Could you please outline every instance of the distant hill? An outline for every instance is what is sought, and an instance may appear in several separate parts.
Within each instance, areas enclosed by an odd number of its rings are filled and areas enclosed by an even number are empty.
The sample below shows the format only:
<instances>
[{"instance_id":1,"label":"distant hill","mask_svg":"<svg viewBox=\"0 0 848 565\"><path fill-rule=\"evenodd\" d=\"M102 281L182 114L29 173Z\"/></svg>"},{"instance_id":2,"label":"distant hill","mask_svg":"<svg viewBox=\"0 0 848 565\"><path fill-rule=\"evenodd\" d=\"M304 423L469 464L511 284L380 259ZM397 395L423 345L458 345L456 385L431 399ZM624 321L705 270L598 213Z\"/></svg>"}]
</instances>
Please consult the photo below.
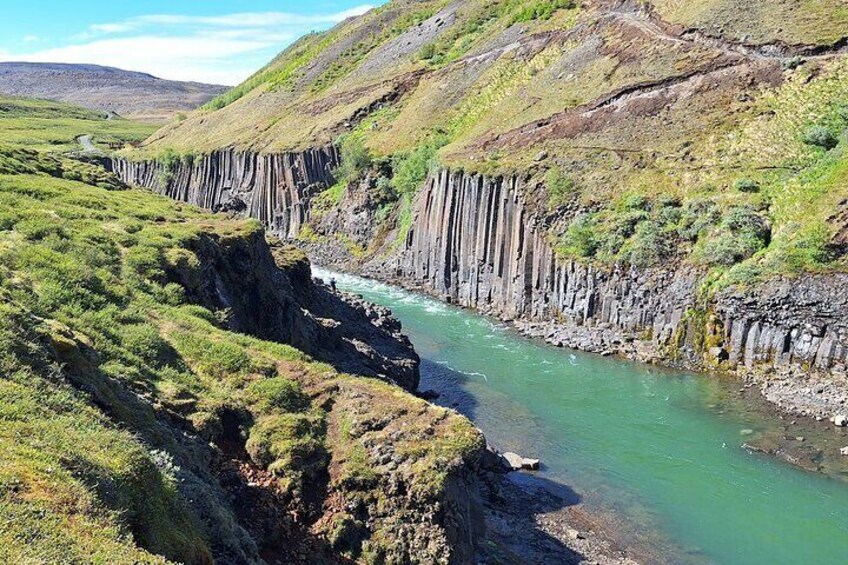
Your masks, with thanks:
<instances>
[{"instance_id":1,"label":"distant hill","mask_svg":"<svg viewBox=\"0 0 848 565\"><path fill-rule=\"evenodd\" d=\"M124 117L154 122L165 122L179 112L194 110L228 89L224 86L190 82L180 82L161 79L148 74L94 65L46 63L6 62L0 64L0 94L49 99L71 103L87 108L114 112Z\"/></svg>"}]
</instances>

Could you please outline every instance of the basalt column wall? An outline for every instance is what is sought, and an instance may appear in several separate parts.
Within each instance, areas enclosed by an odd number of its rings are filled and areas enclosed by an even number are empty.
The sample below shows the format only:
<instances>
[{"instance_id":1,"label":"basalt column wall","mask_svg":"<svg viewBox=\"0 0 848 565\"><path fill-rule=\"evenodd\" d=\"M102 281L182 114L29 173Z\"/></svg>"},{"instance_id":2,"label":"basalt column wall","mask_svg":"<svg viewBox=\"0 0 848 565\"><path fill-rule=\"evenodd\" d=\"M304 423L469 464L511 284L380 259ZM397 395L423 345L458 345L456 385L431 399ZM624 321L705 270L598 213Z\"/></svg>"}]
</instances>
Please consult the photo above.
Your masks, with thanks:
<instances>
[{"instance_id":1,"label":"basalt column wall","mask_svg":"<svg viewBox=\"0 0 848 565\"><path fill-rule=\"evenodd\" d=\"M283 238L295 238L308 217L310 198L335 182L331 173L340 160L334 145L298 152L271 154L262 154L225 149L193 158L139 161L112 158L105 164L127 184L144 187L175 199L215 211L236 211L260 220L269 230Z\"/></svg>"}]
</instances>

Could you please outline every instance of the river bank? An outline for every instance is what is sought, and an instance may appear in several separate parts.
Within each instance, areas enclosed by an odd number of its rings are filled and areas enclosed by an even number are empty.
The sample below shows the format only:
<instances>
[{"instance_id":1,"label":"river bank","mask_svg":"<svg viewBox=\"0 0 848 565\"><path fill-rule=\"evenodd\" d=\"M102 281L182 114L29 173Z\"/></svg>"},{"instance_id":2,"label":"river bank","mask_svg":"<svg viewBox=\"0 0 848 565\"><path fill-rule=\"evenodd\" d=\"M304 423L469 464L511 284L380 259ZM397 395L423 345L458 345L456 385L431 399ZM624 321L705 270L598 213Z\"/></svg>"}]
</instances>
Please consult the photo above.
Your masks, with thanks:
<instances>
[{"instance_id":1,"label":"river bank","mask_svg":"<svg viewBox=\"0 0 848 565\"><path fill-rule=\"evenodd\" d=\"M627 556L643 562L663 562L650 555L669 556L672 563L736 562L763 563L829 562L844 554L839 541L848 528L840 500L848 498L845 485L840 479L846 472L842 458L826 458L819 446L844 439L831 425L806 418L781 418L753 387L742 387L735 378L714 378L607 357L560 349L520 336L514 328L425 297L373 281L336 274L340 287L388 307L403 323L422 359L422 390L432 389L441 394L437 401L470 417L496 447L543 459L543 468L534 476L572 487L580 503L564 507L571 513L577 508L613 527L599 530L601 540L612 539L612 558L620 558L614 548L627 548ZM583 531L577 521L559 520L569 514L555 513L550 526L567 536ZM800 471L784 461L795 463L820 473ZM786 461L760 455L769 451Z\"/></svg>"}]
</instances>

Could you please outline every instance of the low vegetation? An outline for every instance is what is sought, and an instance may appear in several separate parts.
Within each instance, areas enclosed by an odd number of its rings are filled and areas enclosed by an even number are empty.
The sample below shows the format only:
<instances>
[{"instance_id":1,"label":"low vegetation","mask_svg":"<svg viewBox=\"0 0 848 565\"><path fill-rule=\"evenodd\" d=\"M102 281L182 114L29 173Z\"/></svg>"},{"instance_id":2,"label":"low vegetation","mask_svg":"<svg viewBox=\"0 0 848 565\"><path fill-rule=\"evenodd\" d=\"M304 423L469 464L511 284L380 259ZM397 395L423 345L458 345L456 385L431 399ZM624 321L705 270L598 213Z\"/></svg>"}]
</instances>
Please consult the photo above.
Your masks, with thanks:
<instances>
[{"instance_id":1,"label":"low vegetation","mask_svg":"<svg viewBox=\"0 0 848 565\"><path fill-rule=\"evenodd\" d=\"M383 520L379 512L405 499L389 500L383 494L389 471L375 464L367 448L391 431L393 445L410 451L406 460L416 471L400 478L412 489L423 489L414 504L436 505L443 494L433 490L479 447L479 435L467 421L375 380L342 374L288 346L231 332L229 310L211 310L192 298L210 274L205 245L224 250L240 241L263 240L262 228L257 222L227 220L143 191L128 189L95 165L77 162L61 155L10 147L0 153L0 404L0 562L163 563L257 562L265 539L241 520L252 498L233 502L223 489L238 471L260 479L269 499L278 504L275 545L282 530L292 536L321 516L325 485L329 481L337 497L373 504L374 520L351 531L343 516L323 516L334 551L408 558L413 549L397 539L397 524ZM368 418L398 417L389 430L338 434L337 413L347 414L366 409ZM460 435L449 443L420 443L435 428ZM300 269L300 254L277 251L278 263L283 269L292 256ZM186 157L168 151L161 159L177 164ZM355 390L349 397L338 391Z\"/></svg>"}]
</instances>

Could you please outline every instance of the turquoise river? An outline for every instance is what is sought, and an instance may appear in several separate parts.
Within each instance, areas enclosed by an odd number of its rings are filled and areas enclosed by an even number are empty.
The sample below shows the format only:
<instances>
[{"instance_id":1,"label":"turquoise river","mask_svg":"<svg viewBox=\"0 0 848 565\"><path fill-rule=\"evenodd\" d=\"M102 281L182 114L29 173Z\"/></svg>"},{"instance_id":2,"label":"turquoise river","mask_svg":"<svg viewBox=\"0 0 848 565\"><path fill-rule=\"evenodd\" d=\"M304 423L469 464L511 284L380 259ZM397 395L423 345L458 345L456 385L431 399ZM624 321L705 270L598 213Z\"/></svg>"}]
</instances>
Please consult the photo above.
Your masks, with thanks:
<instances>
[{"instance_id":1,"label":"turquoise river","mask_svg":"<svg viewBox=\"0 0 848 565\"><path fill-rule=\"evenodd\" d=\"M473 419L494 446L544 461L539 477L573 488L587 512L614 517L625 543L651 545L671 563L774 564L848 564L848 482L844 482L844 463L838 463L830 475L804 471L772 457L748 451L742 444L787 435L825 438L836 433L824 423L789 424L753 395L742 394L738 381L669 370L551 347L518 335L514 330L489 319L395 287L348 275L334 274L340 288L390 308L403 324L422 359L422 389L433 389L441 394L438 403L453 407ZM330 273L316 268L316 275L328 278Z\"/></svg>"}]
</instances>

